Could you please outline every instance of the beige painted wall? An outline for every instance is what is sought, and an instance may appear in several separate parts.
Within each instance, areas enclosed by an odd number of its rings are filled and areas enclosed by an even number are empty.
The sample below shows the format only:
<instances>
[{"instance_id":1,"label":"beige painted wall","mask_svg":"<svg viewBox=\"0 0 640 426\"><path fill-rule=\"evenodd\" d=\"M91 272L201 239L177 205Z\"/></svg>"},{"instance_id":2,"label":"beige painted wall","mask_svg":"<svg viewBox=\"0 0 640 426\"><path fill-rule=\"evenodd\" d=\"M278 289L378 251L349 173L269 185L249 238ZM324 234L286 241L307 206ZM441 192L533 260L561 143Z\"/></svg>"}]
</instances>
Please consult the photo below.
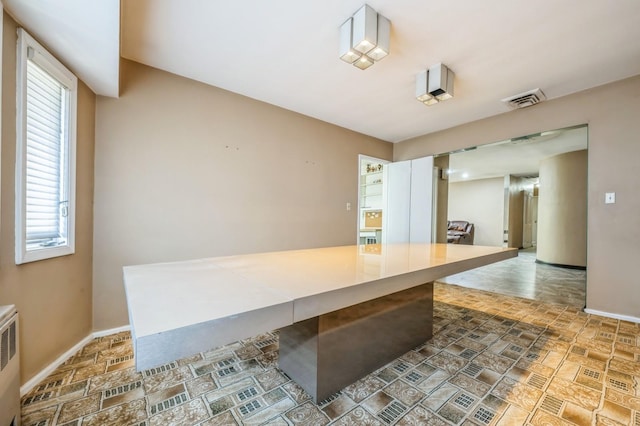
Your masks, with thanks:
<instances>
[{"instance_id":1,"label":"beige painted wall","mask_svg":"<svg viewBox=\"0 0 640 426\"><path fill-rule=\"evenodd\" d=\"M514 248L523 248L523 225L524 203L524 181L522 178L514 176L509 176L509 194L508 231L507 246Z\"/></svg>"},{"instance_id":2,"label":"beige painted wall","mask_svg":"<svg viewBox=\"0 0 640 426\"><path fill-rule=\"evenodd\" d=\"M126 265L255 252L325 246L355 244L357 235L358 153L391 160L393 148L391 144L238 95L128 61L123 61L123 85L120 99L98 97L97 104L94 273L94 328L99 330L128 324L128 318L122 280L122 267ZM351 202L351 211L346 210L346 202Z\"/></svg>"},{"instance_id":3,"label":"beige painted wall","mask_svg":"<svg viewBox=\"0 0 640 426\"><path fill-rule=\"evenodd\" d=\"M76 242L77 254L15 266L14 246L15 207L14 194L15 183L16 105L16 23L5 13L4 15L2 88L1 216L0 239L0 304L16 304L20 315L20 324L22 383L28 380L88 335L92 329L92 285L93 179L93 166L95 123L95 96L86 85L80 83L78 90Z\"/></svg>"},{"instance_id":4,"label":"beige painted wall","mask_svg":"<svg viewBox=\"0 0 640 426\"><path fill-rule=\"evenodd\" d=\"M588 181L587 308L613 314L640 318L640 293L638 283L636 265L640 256L639 229L636 225L640 203L636 180L628 177L640 175L640 121L637 116L640 109L640 76L635 77L539 104L535 106L478 121L396 144L394 148L394 160L402 160L421 157L548 130L583 124L589 124ZM616 192L616 204L604 205L604 192Z\"/></svg>"},{"instance_id":5,"label":"beige painted wall","mask_svg":"<svg viewBox=\"0 0 640 426\"><path fill-rule=\"evenodd\" d=\"M436 182L437 188L436 211L436 217L435 242L440 243L447 243L447 225L448 215L449 179L440 179L440 174L443 170L446 171L449 167L449 155L444 155L434 158L434 167L438 167L439 170Z\"/></svg>"},{"instance_id":6,"label":"beige painted wall","mask_svg":"<svg viewBox=\"0 0 640 426\"><path fill-rule=\"evenodd\" d=\"M540 162L538 212L537 259L544 262L562 265L567 265L583 267L587 266L587 150L581 150L567 153L547 158Z\"/></svg>"},{"instance_id":7,"label":"beige painted wall","mask_svg":"<svg viewBox=\"0 0 640 426\"><path fill-rule=\"evenodd\" d=\"M449 184L449 200L448 207L450 220L465 220L474 223L474 245L502 246L503 234L504 188L504 177L481 179L469 181L453 182Z\"/></svg>"}]
</instances>

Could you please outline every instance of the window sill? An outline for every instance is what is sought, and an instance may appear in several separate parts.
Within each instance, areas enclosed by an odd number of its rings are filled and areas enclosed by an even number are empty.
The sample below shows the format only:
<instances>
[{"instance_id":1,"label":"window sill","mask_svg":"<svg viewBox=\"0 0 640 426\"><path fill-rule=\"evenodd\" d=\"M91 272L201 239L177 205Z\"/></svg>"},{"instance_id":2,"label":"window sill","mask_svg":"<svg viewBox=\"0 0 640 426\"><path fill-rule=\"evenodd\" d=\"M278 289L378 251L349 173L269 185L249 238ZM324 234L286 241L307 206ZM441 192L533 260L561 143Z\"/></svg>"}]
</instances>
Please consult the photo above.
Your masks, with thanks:
<instances>
[{"instance_id":1,"label":"window sill","mask_svg":"<svg viewBox=\"0 0 640 426\"><path fill-rule=\"evenodd\" d=\"M74 248L68 245L62 245L64 246L48 247L44 247L27 251L22 253L16 253L16 264L23 264L43 260L64 256L74 254L75 252Z\"/></svg>"}]
</instances>

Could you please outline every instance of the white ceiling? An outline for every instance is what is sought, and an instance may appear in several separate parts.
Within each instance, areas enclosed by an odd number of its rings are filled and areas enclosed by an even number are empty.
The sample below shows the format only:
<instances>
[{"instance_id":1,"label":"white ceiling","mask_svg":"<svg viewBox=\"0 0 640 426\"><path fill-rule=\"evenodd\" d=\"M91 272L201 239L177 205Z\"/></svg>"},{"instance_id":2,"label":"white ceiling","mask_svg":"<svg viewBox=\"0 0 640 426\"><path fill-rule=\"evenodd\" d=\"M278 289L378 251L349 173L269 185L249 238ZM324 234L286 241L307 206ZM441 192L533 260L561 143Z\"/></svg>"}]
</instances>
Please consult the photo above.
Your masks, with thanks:
<instances>
[{"instance_id":1,"label":"white ceiling","mask_svg":"<svg viewBox=\"0 0 640 426\"><path fill-rule=\"evenodd\" d=\"M640 0L484 0L437 1L433 0L368 0L368 4L392 21L391 54L364 72L338 59L338 26L365 2L361 0L302 1L298 0L121 0L12 0L5 0L6 9L54 50L98 94L113 96L118 90L118 71L113 49L118 42L123 57L392 142L399 141L509 111L499 99L538 87L551 99L624 78L640 74ZM456 73L454 99L428 108L415 100L415 74L441 61ZM114 19L121 10L120 41Z\"/></svg>"},{"instance_id":2,"label":"white ceiling","mask_svg":"<svg viewBox=\"0 0 640 426\"><path fill-rule=\"evenodd\" d=\"M460 152L450 154L449 161L449 182L455 182L500 177L511 175L531 177L537 177L539 173L540 161L544 159L563 153L586 149L588 144L588 131L586 126L542 132L538 134L525 136L512 139L488 144Z\"/></svg>"},{"instance_id":3,"label":"white ceiling","mask_svg":"<svg viewBox=\"0 0 640 426\"><path fill-rule=\"evenodd\" d=\"M115 97L119 94L120 28L120 0L2 0L5 9L36 38L41 42L97 94Z\"/></svg>"}]
</instances>

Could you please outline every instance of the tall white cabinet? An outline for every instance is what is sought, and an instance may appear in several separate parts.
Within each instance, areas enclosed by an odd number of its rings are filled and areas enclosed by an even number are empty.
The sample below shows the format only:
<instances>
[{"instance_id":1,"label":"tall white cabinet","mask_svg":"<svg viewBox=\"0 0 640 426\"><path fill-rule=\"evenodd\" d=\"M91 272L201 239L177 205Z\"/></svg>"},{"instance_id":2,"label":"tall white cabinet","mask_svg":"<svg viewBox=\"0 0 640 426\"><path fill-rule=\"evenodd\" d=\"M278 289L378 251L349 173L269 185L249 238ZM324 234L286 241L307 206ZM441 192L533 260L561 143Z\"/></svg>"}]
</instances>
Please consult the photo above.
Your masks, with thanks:
<instances>
[{"instance_id":1,"label":"tall white cabinet","mask_svg":"<svg viewBox=\"0 0 640 426\"><path fill-rule=\"evenodd\" d=\"M398 162L387 164L384 169L383 190L383 199L384 207L382 243L432 243L432 231L434 215L433 201L434 197L434 167L433 156L417 159Z\"/></svg>"}]
</instances>

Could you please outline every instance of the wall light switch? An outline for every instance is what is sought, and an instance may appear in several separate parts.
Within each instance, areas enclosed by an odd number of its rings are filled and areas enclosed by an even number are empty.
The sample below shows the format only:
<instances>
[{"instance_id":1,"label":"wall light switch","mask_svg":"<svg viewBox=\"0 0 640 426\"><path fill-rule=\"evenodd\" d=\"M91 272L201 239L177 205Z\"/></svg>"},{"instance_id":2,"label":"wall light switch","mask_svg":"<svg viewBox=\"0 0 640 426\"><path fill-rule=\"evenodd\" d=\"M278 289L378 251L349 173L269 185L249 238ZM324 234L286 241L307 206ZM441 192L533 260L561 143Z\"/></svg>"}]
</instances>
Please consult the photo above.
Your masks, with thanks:
<instances>
[{"instance_id":1,"label":"wall light switch","mask_svg":"<svg viewBox=\"0 0 640 426\"><path fill-rule=\"evenodd\" d=\"M349 211L351 210L351 204L352 203L348 202L346 204L346 210Z\"/></svg>"},{"instance_id":2,"label":"wall light switch","mask_svg":"<svg viewBox=\"0 0 640 426\"><path fill-rule=\"evenodd\" d=\"M615 192L609 192L605 193L605 204L614 204L615 202Z\"/></svg>"}]
</instances>

